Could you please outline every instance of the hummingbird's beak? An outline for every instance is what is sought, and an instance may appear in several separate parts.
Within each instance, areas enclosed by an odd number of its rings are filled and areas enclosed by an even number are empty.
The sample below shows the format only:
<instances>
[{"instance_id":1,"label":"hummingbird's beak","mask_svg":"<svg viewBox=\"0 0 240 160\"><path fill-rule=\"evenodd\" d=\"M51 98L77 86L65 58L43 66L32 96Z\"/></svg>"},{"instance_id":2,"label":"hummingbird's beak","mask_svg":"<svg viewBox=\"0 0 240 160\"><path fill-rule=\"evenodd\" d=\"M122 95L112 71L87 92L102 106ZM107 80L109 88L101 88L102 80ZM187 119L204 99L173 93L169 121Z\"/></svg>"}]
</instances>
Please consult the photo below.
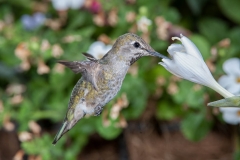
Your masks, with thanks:
<instances>
[{"instance_id":1,"label":"hummingbird's beak","mask_svg":"<svg viewBox=\"0 0 240 160\"><path fill-rule=\"evenodd\" d=\"M148 51L150 55L164 59L169 59L169 58L155 51Z\"/></svg>"}]
</instances>

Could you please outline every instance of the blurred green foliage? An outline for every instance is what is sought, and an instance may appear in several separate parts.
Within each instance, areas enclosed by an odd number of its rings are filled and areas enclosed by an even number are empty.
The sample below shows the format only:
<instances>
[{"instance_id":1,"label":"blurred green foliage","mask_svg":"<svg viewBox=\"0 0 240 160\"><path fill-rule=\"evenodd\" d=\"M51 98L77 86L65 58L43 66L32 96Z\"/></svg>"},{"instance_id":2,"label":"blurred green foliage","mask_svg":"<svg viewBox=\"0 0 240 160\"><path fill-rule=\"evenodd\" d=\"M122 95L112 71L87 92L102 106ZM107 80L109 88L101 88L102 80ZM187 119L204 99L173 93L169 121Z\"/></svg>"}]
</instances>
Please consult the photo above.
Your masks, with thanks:
<instances>
[{"instance_id":1,"label":"blurred green foliage","mask_svg":"<svg viewBox=\"0 0 240 160\"><path fill-rule=\"evenodd\" d=\"M76 156L87 142L90 135L96 133L107 139L114 139L122 132L123 128L118 126L121 121L121 115L125 120L137 119L145 110L149 97L155 97L157 102L155 119L170 121L174 119L181 119L181 131L190 140L201 140L209 131L214 124L213 118L207 118L207 112L211 109L206 107L207 99L216 100L220 97L211 90L183 80L176 79L162 67L156 63L161 60L146 57L139 60L132 68L137 70L137 74L129 73L126 77L119 93L105 108L104 112L101 116L84 118L54 146L51 143L55 134L65 115L71 91L80 76L73 73L67 69L57 69L56 63L57 59L72 60L85 60L81 52L86 52L91 44L104 34L110 38L110 44L119 36L127 32L134 32L148 40L153 48L161 53L167 55L166 48L173 42L169 41L172 36L177 36L181 33L185 33L197 45L203 56L213 67L212 73L216 79L222 74L222 62L231 57L239 57L240 51L240 8L240 2L236 0L230 1L226 0L212 1L208 0L190 1L167 0L163 1L155 0L148 1L142 0L110 1L104 0L98 1L101 5L101 12L93 13L85 7L81 9L62 12L56 11L48 1L39 1L23 0L19 1L7 0L1 0L0 5L0 93L2 105L0 109L0 127L7 129L12 122L17 132L27 131L32 133L32 138L21 143L22 148L28 155L40 155L43 160L58 159L76 160ZM26 14L32 14L38 11L45 14L49 23L30 31L25 29L21 22L21 15ZM112 107L124 93L127 97L129 105L121 110L120 115L117 119L113 119L110 114ZM34 121L39 123L43 120L47 120L52 123L41 126L54 125L54 133L43 129L39 135L35 135L34 130L30 127L29 122ZM106 22L102 25L97 24L94 19L103 13L105 22L112 10L116 10L117 22ZM142 32L137 29L137 22L143 15L152 21L147 32ZM9 89L14 84L22 85L24 89L19 93L18 89ZM160 24L155 23L157 16L166 19ZM166 34L165 38L161 38L161 33L157 33L157 29L164 30ZM24 61L31 65L26 69L20 67ZM130 12L135 14L132 21L126 18ZM229 40L231 44L219 43L224 40ZM54 52L63 53L57 57ZM54 23L61 26L54 28ZM168 22L168 28L163 27ZM70 37L75 40L65 40ZM103 124L107 119L108 125ZM41 73L41 68L46 71ZM216 54L212 53L215 48ZM47 41L47 46L43 46ZM26 60L23 55L27 55ZM160 78L161 82L157 83Z\"/></svg>"}]
</instances>

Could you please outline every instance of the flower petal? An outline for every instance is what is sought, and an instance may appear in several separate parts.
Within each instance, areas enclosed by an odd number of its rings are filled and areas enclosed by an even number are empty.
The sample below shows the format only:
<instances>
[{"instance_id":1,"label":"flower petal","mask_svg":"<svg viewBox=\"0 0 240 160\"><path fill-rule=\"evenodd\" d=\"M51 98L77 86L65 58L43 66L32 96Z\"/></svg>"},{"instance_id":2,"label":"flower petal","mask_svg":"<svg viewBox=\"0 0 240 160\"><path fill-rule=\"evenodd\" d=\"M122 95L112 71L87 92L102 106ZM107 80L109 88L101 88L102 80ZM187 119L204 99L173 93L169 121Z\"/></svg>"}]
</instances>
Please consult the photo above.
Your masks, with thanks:
<instances>
[{"instance_id":1,"label":"flower petal","mask_svg":"<svg viewBox=\"0 0 240 160\"><path fill-rule=\"evenodd\" d=\"M137 22L137 26L138 30L144 32L144 33L148 31L148 25L149 27L152 23L152 21L145 16L142 16Z\"/></svg>"},{"instance_id":2,"label":"flower petal","mask_svg":"<svg viewBox=\"0 0 240 160\"><path fill-rule=\"evenodd\" d=\"M99 50L103 50L101 49L103 48L105 44L104 43L100 41L97 41L93 43L92 42L91 46L90 46L88 51L87 52L91 54L93 54L99 51Z\"/></svg>"},{"instance_id":3,"label":"flower petal","mask_svg":"<svg viewBox=\"0 0 240 160\"><path fill-rule=\"evenodd\" d=\"M224 75L220 77L218 81L220 85L230 92L231 93L235 95L239 95L240 93L240 83L237 83L236 78L234 75Z\"/></svg>"},{"instance_id":4,"label":"flower petal","mask_svg":"<svg viewBox=\"0 0 240 160\"><path fill-rule=\"evenodd\" d=\"M96 58L98 59L103 57L111 48L112 47L111 45L107 45L107 47L103 42L99 41L95 41L97 42L92 43L92 45L90 46L88 51L87 52L92 55Z\"/></svg>"},{"instance_id":5,"label":"flower petal","mask_svg":"<svg viewBox=\"0 0 240 160\"><path fill-rule=\"evenodd\" d=\"M168 59L162 59L163 62L159 62L160 66L161 65L171 73L181 78L183 78L183 77L179 75L178 71L178 67L176 65L173 61L174 60Z\"/></svg>"},{"instance_id":6,"label":"flower petal","mask_svg":"<svg viewBox=\"0 0 240 160\"><path fill-rule=\"evenodd\" d=\"M37 26L38 25L39 26L43 24L46 19L45 15L43 13L37 12L39 13L35 13L33 16L34 20Z\"/></svg>"},{"instance_id":7,"label":"flower petal","mask_svg":"<svg viewBox=\"0 0 240 160\"><path fill-rule=\"evenodd\" d=\"M52 0L52 4L55 9L58 10L67 10L69 6L69 4L68 0Z\"/></svg>"},{"instance_id":8,"label":"flower petal","mask_svg":"<svg viewBox=\"0 0 240 160\"><path fill-rule=\"evenodd\" d=\"M186 51L183 45L179 44L172 44L168 47L167 51L172 57L174 53L178 51L179 52L187 53L186 52Z\"/></svg>"},{"instance_id":9,"label":"flower petal","mask_svg":"<svg viewBox=\"0 0 240 160\"><path fill-rule=\"evenodd\" d=\"M222 87L227 88L230 86L235 84L236 82L236 77L231 75L225 75L221 76L218 80L218 82Z\"/></svg>"},{"instance_id":10,"label":"flower petal","mask_svg":"<svg viewBox=\"0 0 240 160\"><path fill-rule=\"evenodd\" d=\"M200 52L194 43L186 37L182 35L181 36L181 41L186 50L187 54L193 55L194 57L198 58L198 59L203 61L203 58Z\"/></svg>"},{"instance_id":11,"label":"flower petal","mask_svg":"<svg viewBox=\"0 0 240 160\"><path fill-rule=\"evenodd\" d=\"M226 89L231 93L235 95L240 95L240 84L238 85L237 83L236 85L232 85L227 88Z\"/></svg>"},{"instance_id":12,"label":"flower petal","mask_svg":"<svg viewBox=\"0 0 240 160\"><path fill-rule=\"evenodd\" d=\"M113 45L108 45L104 47L106 48L105 49L106 53L111 50L112 46Z\"/></svg>"},{"instance_id":13,"label":"flower petal","mask_svg":"<svg viewBox=\"0 0 240 160\"><path fill-rule=\"evenodd\" d=\"M235 107L220 107L220 111L222 112L229 113L235 113L239 111L240 111L240 109Z\"/></svg>"},{"instance_id":14,"label":"flower petal","mask_svg":"<svg viewBox=\"0 0 240 160\"><path fill-rule=\"evenodd\" d=\"M227 74L231 75L240 76L240 59L238 58L232 58L227 60L226 60L223 65L223 69Z\"/></svg>"},{"instance_id":15,"label":"flower petal","mask_svg":"<svg viewBox=\"0 0 240 160\"><path fill-rule=\"evenodd\" d=\"M223 112L223 120L228 123L234 125L236 125L240 122L238 118L235 114L236 113L232 114Z\"/></svg>"},{"instance_id":16,"label":"flower petal","mask_svg":"<svg viewBox=\"0 0 240 160\"><path fill-rule=\"evenodd\" d=\"M21 18L21 21L23 25L26 30L33 30L36 26L34 22L34 20L31 16L27 15L23 15Z\"/></svg>"},{"instance_id":17,"label":"flower petal","mask_svg":"<svg viewBox=\"0 0 240 160\"><path fill-rule=\"evenodd\" d=\"M85 0L68 0L69 2L69 4L70 8L74 9L78 9L82 7L84 4Z\"/></svg>"},{"instance_id":18,"label":"flower petal","mask_svg":"<svg viewBox=\"0 0 240 160\"><path fill-rule=\"evenodd\" d=\"M174 60L176 64L176 65L181 72L179 72L179 76L180 74L183 78L193 82L196 83L210 87L213 83L211 82L215 81L212 76L209 70L204 67L204 65L206 65L203 61L199 61L199 59L189 54L184 54L180 52L176 52L176 53L174 56Z\"/></svg>"},{"instance_id":19,"label":"flower petal","mask_svg":"<svg viewBox=\"0 0 240 160\"><path fill-rule=\"evenodd\" d=\"M240 115L239 117L238 113L240 110L239 108L231 107L226 107L228 108L221 107L223 108L220 108L221 113L222 111L223 116L223 120L228 123L234 125L238 124L240 121Z\"/></svg>"}]
</instances>

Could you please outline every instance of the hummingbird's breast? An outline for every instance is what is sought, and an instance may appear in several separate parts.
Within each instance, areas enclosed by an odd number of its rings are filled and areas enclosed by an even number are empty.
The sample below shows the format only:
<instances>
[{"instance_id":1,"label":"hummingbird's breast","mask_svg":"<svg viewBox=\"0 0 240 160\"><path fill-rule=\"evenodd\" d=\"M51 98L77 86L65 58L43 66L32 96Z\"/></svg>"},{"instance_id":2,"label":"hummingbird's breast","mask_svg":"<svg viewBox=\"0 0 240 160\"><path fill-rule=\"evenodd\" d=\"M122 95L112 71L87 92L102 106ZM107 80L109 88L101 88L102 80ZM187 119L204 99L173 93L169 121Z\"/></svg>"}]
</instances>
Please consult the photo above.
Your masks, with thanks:
<instances>
[{"instance_id":1,"label":"hummingbird's breast","mask_svg":"<svg viewBox=\"0 0 240 160\"><path fill-rule=\"evenodd\" d=\"M120 89L122 84L122 82L125 76L126 75L122 76L121 75L112 73L112 70L103 70L102 74L101 72L98 78L98 88L99 86L98 96L99 96L101 100L100 101L101 106L103 106L116 96L116 95Z\"/></svg>"},{"instance_id":2,"label":"hummingbird's breast","mask_svg":"<svg viewBox=\"0 0 240 160\"><path fill-rule=\"evenodd\" d=\"M83 78L80 79L75 86L72 92L69 104L69 117L71 114L71 116L78 112L76 111L78 110L83 110L85 114L96 115L97 115L101 112L103 108L110 100L114 98L120 89L124 78L126 74L126 73L123 72L123 74L114 72L113 68L109 69L103 69L98 73L96 78L97 82L98 90L95 89L92 84ZM75 113L70 113L73 112Z\"/></svg>"}]
</instances>

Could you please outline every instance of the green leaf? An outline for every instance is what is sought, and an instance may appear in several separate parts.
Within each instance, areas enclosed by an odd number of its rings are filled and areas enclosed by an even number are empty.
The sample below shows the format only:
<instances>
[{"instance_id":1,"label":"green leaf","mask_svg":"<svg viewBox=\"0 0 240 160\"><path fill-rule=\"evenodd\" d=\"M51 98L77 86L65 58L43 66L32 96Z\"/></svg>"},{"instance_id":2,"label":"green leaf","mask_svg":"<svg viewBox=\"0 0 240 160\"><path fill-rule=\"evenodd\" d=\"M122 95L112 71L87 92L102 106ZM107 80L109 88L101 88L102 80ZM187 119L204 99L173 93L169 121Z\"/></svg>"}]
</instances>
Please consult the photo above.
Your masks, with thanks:
<instances>
[{"instance_id":1,"label":"green leaf","mask_svg":"<svg viewBox=\"0 0 240 160\"><path fill-rule=\"evenodd\" d=\"M25 100L24 100L20 106L18 111L17 114L18 115L12 116L16 118L19 123L20 124L22 125L19 126L19 130L24 131L22 130L27 130L28 128L28 124L29 120L31 120L32 116L33 111L34 113L34 106L32 102L31 104L31 101L27 99Z\"/></svg>"},{"instance_id":2,"label":"green leaf","mask_svg":"<svg viewBox=\"0 0 240 160\"><path fill-rule=\"evenodd\" d=\"M239 39L240 35L240 27L235 27L237 28L233 28L231 31L229 36L231 40L231 44L237 45L240 44L240 37Z\"/></svg>"},{"instance_id":3,"label":"green leaf","mask_svg":"<svg viewBox=\"0 0 240 160\"><path fill-rule=\"evenodd\" d=\"M27 154L32 155L41 155L42 159L45 160L49 160L59 158L62 156L63 156L63 152L60 150L64 149L62 147L65 141L64 138L65 140L64 136L58 143L56 146L53 146L51 142L52 141L52 137L47 134L45 134L41 137L38 137L30 141L28 141L21 143L21 146Z\"/></svg>"},{"instance_id":4,"label":"green leaf","mask_svg":"<svg viewBox=\"0 0 240 160\"><path fill-rule=\"evenodd\" d=\"M144 80L146 81L146 85L151 92L154 92L155 91L157 86L156 87L156 83L157 77L161 76L162 77L166 78L166 79L170 77L171 75L171 73L169 72L163 67L156 63L155 66L156 67L151 68L142 72L143 73L139 76L143 76ZM147 67L149 68L149 66Z\"/></svg>"},{"instance_id":5,"label":"green leaf","mask_svg":"<svg viewBox=\"0 0 240 160\"><path fill-rule=\"evenodd\" d=\"M91 134L95 132L96 131L96 127L97 121L101 121L100 117L95 117L95 116L93 117L86 117L82 119L79 121L78 122L76 125L76 126L73 130L75 131L75 135L73 136L76 136L76 139L79 133L87 134Z\"/></svg>"},{"instance_id":6,"label":"green leaf","mask_svg":"<svg viewBox=\"0 0 240 160\"><path fill-rule=\"evenodd\" d=\"M31 119L35 120L44 119L50 119L54 120L55 119L59 119L59 115L60 116L58 113L57 115L55 110L49 110L51 109L43 111L38 110L31 114Z\"/></svg>"},{"instance_id":7,"label":"green leaf","mask_svg":"<svg viewBox=\"0 0 240 160\"><path fill-rule=\"evenodd\" d=\"M227 98L212 102L208 103L208 106L217 107L240 107L240 96L235 96Z\"/></svg>"},{"instance_id":8,"label":"green leaf","mask_svg":"<svg viewBox=\"0 0 240 160\"><path fill-rule=\"evenodd\" d=\"M204 87L205 86L200 86L200 88L196 89L194 89L196 85L192 82L190 82L186 80L183 80L178 83L179 88L178 89L178 93L174 94L173 97L174 101L180 104L184 103L190 105L188 106L196 109L200 109L202 108L204 104L204 100L203 97L204 91L202 87Z\"/></svg>"},{"instance_id":9,"label":"green leaf","mask_svg":"<svg viewBox=\"0 0 240 160\"><path fill-rule=\"evenodd\" d=\"M177 9L173 8L169 8L166 10L167 11L163 13L163 17L168 21L172 22L173 23L178 23L180 19L180 15Z\"/></svg>"},{"instance_id":10,"label":"green leaf","mask_svg":"<svg viewBox=\"0 0 240 160\"><path fill-rule=\"evenodd\" d=\"M221 9L226 16L230 19L240 24L240 8L239 10L240 5L240 1L238 0L219 0L218 2L220 6Z\"/></svg>"},{"instance_id":11,"label":"green leaf","mask_svg":"<svg viewBox=\"0 0 240 160\"><path fill-rule=\"evenodd\" d=\"M205 115L205 113L189 113L184 119L181 124L181 130L185 137L190 140L194 141L198 141L202 139L209 131L211 127L212 123L206 120Z\"/></svg>"},{"instance_id":12,"label":"green leaf","mask_svg":"<svg viewBox=\"0 0 240 160\"><path fill-rule=\"evenodd\" d=\"M239 56L240 50L240 37L239 39L240 35L240 27L235 27L237 28L233 28L230 32L229 39L230 37L231 43L229 51L228 49L226 55L229 57L237 56L235 57Z\"/></svg>"},{"instance_id":13,"label":"green leaf","mask_svg":"<svg viewBox=\"0 0 240 160\"><path fill-rule=\"evenodd\" d=\"M60 92L65 88L69 86L73 80L74 76L76 77L73 72L66 68L64 73L65 74L61 73L62 74L53 72L50 75L50 81L49 79L50 85L50 87L56 91L54 92ZM81 78L80 74L79 76L78 74L77 77Z\"/></svg>"},{"instance_id":14,"label":"green leaf","mask_svg":"<svg viewBox=\"0 0 240 160\"><path fill-rule=\"evenodd\" d=\"M91 14L90 14L87 12L81 12L80 15L78 11L77 13L75 10L69 10L69 24L67 26L67 30L72 30L76 29L90 21L90 23L92 18Z\"/></svg>"},{"instance_id":15,"label":"green leaf","mask_svg":"<svg viewBox=\"0 0 240 160\"><path fill-rule=\"evenodd\" d=\"M97 122L96 128L98 133L104 138L109 140L112 139L116 138L121 132L123 130L120 128L116 127L116 125L115 121L109 119L110 124L108 126L104 126L102 121L100 118Z\"/></svg>"},{"instance_id":16,"label":"green leaf","mask_svg":"<svg viewBox=\"0 0 240 160\"><path fill-rule=\"evenodd\" d=\"M210 44L214 44L227 37L228 35L228 26L226 22L220 19L214 18L203 18L199 23L199 29L201 33L202 34L212 43Z\"/></svg>"},{"instance_id":17,"label":"green leaf","mask_svg":"<svg viewBox=\"0 0 240 160\"><path fill-rule=\"evenodd\" d=\"M167 54L166 50L169 44L167 41L164 41L160 40L160 42L157 38L157 40L151 41L151 46L157 51L158 51L164 55L168 56L167 55ZM160 52L163 51L165 52Z\"/></svg>"},{"instance_id":18,"label":"green leaf","mask_svg":"<svg viewBox=\"0 0 240 160\"><path fill-rule=\"evenodd\" d=\"M127 98L129 102L129 106L121 112L123 113L125 118L129 119L133 119L136 118L141 115L145 108L148 96L148 91L145 84L143 80L137 77L131 76L132 75L128 75L126 76L119 94L117 95L122 95L120 94L125 93L127 94Z\"/></svg>"},{"instance_id":19,"label":"green leaf","mask_svg":"<svg viewBox=\"0 0 240 160\"><path fill-rule=\"evenodd\" d=\"M171 120L177 117L183 113L182 108L181 110L181 106L179 106L173 103L169 103L168 101L162 101L158 104L157 108L157 112L156 114L157 118L165 120Z\"/></svg>"}]
</instances>

